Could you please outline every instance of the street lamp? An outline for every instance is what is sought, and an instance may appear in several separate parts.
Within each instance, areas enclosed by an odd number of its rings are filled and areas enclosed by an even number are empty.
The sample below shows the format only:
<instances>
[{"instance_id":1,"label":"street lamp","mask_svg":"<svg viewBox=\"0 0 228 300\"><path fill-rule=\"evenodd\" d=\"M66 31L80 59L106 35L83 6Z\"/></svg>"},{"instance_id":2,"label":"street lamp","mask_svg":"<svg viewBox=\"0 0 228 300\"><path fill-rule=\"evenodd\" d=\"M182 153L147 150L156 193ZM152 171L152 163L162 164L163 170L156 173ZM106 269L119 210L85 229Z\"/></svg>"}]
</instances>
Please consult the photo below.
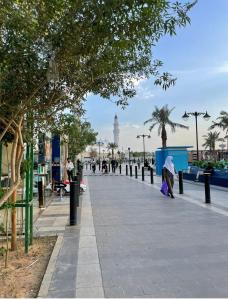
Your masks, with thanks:
<instances>
[{"instance_id":1,"label":"street lamp","mask_svg":"<svg viewBox=\"0 0 228 300\"><path fill-rule=\"evenodd\" d=\"M210 116L207 112L207 110L205 113L201 112L188 112L187 114L186 110L184 114L182 117L184 120L188 120L188 119L190 115L195 117L196 131L196 140L197 156L197 160L199 160L199 156L198 141L198 119L197 121L198 116L203 115L203 118L207 121L209 120Z\"/></svg>"},{"instance_id":2,"label":"street lamp","mask_svg":"<svg viewBox=\"0 0 228 300\"><path fill-rule=\"evenodd\" d=\"M97 141L96 144L98 145L99 149L99 166L100 164L100 147L105 144L100 140L101 141Z\"/></svg>"},{"instance_id":3,"label":"street lamp","mask_svg":"<svg viewBox=\"0 0 228 300\"><path fill-rule=\"evenodd\" d=\"M130 147L128 147L129 155L129 166L130 164Z\"/></svg>"},{"instance_id":4,"label":"street lamp","mask_svg":"<svg viewBox=\"0 0 228 300\"><path fill-rule=\"evenodd\" d=\"M143 139L143 148L144 162L144 168L145 166L145 137L150 138L152 137L150 135L142 134L141 135L137 135L138 140L141 136Z\"/></svg>"}]
</instances>

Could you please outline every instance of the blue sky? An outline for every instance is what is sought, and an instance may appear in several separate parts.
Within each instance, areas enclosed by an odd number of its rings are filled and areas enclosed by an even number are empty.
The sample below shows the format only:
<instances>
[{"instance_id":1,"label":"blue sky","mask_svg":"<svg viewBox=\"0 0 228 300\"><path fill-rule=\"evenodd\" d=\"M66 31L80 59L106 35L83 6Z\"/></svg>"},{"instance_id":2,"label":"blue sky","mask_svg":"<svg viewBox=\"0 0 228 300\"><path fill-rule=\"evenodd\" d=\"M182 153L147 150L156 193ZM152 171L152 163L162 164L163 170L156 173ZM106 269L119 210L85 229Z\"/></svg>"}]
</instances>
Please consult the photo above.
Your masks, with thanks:
<instances>
[{"instance_id":1,"label":"blue sky","mask_svg":"<svg viewBox=\"0 0 228 300\"><path fill-rule=\"evenodd\" d=\"M195 127L193 118L189 118L188 122L185 123L181 118L185 110L190 111L206 111L207 109L212 118L207 122L199 117L199 145L201 146L203 142L202 135L206 134L208 128L213 120L218 116L221 110L228 110L228 0L198 0L198 2L192 10L190 14L191 20L191 25L177 30L177 35L173 37L165 37L160 40L154 51L154 57L161 59L164 63L163 69L171 73L178 78L176 85L164 91L159 87L155 87L153 83L154 79L144 80L140 81L137 86L137 95L129 102L129 106L124 110L122 110L112 103L99 97L91 95L87 99L85 106L87 120L91 122L93 128L99 132L99 138L113 142L113 124L115 112L118 116L120 127L120 149L126 150L129 146L134 150L142 150L142 141L136 139L136 134L148 133L148 125L144 126L143 122L150 118L151 113L156 105L160 107L165 104L175 108L171 116L172 120L189 126L189 130L178 130L173 135L168 129L168 145L191 145L195 147ZM157 133L157 127L151 133L151 139L147 141L146 147L148 151L152 151L161 146L161 141ZM224 137L223 132L220 137Z\"/></svg>"}]
</instances>

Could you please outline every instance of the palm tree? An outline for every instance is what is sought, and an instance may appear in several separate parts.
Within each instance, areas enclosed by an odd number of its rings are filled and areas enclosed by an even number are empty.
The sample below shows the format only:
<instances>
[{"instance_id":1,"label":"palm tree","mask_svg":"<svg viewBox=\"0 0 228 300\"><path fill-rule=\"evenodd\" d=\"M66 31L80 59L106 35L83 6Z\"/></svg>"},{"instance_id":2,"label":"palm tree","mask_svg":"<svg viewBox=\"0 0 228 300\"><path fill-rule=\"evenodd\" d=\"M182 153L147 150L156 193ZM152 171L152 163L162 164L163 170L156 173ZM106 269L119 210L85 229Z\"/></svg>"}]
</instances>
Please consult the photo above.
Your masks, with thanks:
<instances>
[{"instance_id":1,"label":"palm tree","mask_svg":"<svg viewBox=\"0 0 228 300\"><path fill-rule=\"evenodd\" d=\"M219 137L220 133L216 131L214 132L211 131L206 134L208 135L203 135L203 136L205 139L205 141L203 145L201 146L205 147L205 149L209 148L210 154L215 153L215 145L217 141L221 141L224 139L220 138Z\"/></svg>"},{"instance_id":2,"label":"palm tree","mask_svg":"<svg viewBox=\"0 0 228 300\"><path fill-rule=\"evenodd\" d=\"M216 128L216 127L221 128L222 128L222 130L226 131L227 134L228 132L228 113L226 111L222 111L221 110L220 115L217 119L216 118L217 122L213 121L213 123L210 127L209 130Z\"/></svg>"},{"instance_id":3,"label":"palm tree","mask_svg":"<svg viewBox=\"0 0 228 300\"><path fill-rule=\"evenodd\" d=\"M114 143L108 143L107 147L110 151L111 149L112 155L112 160L114 157L114 151L117 147L118 149L118 145Z\"/></svg>"},{"instance_id":4,"label":"palm tree","mask_svg":"<svg viewBox=\"0 0 228 300\"><path fill-rule=\"evenodd\" d=\"M175 107L174 107L171 109L168 108L168 105L164 105L163 107L159 109L156 105L155 108L155 109L152 113L152 118L151 118L144 122L144 125L148 123L152 123L149 129L151 131L157 124L158 126L158 135L161 135L162 143L162 147L164 148L168 145L166 144L167 138L166 125L168 125L171 127L171 131L174 132L175 132L176 128L183 128L188 129L188 127L178 123L172 122L169 117L170 117L171 112L173 111Z\"/></svg>"}]
</instances>

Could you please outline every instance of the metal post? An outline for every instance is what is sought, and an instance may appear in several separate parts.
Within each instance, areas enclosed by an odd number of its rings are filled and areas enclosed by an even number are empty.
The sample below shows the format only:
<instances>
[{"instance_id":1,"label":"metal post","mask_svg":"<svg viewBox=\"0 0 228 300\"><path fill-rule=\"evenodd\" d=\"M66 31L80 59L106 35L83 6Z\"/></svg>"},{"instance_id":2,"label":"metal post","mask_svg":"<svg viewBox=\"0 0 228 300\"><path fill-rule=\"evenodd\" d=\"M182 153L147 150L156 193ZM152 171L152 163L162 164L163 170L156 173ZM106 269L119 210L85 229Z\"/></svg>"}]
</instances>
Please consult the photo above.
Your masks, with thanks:
<instances>
[{"instance_id":1,"label":"metal post","mask_svg":"<svg viewBox=\"0 0 228 300\"><path fill-rule=\"evenodd\" d=\"M150 179L152 185L154 182L153 169L151 166L150 171Z\"/></svg>"},{"instance_id":2,"label":"metal post","mask_svg":"<svg viewBox=\"0 0 228 300\"><path fill-rule=\"evenodd\" d=\"M136 180L138 176L137 173L137 166L135 166L135 176Z\"/></svg>"},{"instance_id":3,"label":"metal post","mask_svg":"<svg viewBox=\"0 0 228 300\"><path fill-rule=\"evenodd\" d=\"M1 184L2 170L2 142L0 142L0 186L1 188Z\"/></svg>"},{"instance_id":4,"label":"metal post","mask_svg":"<svg viewBox=\"0 0 228 300\"><path fill-rule=\"evenodd\" d=\"M41 179L41 181L38 181L38 196L39 208L43 208L44 206L44 193L43 184L42 177L40 177Z\"/></svg>"},{"instance_id":5,"label":"metal post","mask_svg":"<svg viewBox=\"0 0 228 300\"><path fill-rule=\"evenodd\" d=\"M130 177L132 177L132 165L130 165Z\"/></svg>"},{"instance_id":6,"label":"metal post","mask_svg":"<svg viewBox=\"0 0 228 300\"><path fill-rule=\"evenodd\" d=\"M142 167L142 181L144 181L144 167Z\"/></svg>"},{"instance_id":7,"label":"metal post","mask_svg":"<svg viewBox=\"0 0 228 300\"><path fill-rule=\"evenodd\" d=\"M126 165L126 175L128 175L128 165Z\"/></svg>"},{"instance_id":8,"label":"metal post","mask_svg":"<svg viewBox=\"0 0 228 300\"><path fill-rule=\"evenodd\" d=\"M178 172L179 182L179 194L183 194L184 193L183 190L183 172L181 171Z\"/></svg>"},{"instance_id":9,"label":"metal post","mask_svg":"<svg viewBox=\"0 0 228 300\"><path fill-rule=\"evenodd\" d=\"M119 169L120 175L121 173L122 166L120 164Z\"/></svg>"},{"instance_id":10,"label":"metal post","mask_svg":"<svg viewBox=\"0 0 228 300\"><path fill-rule=\"evenodd\" d=\"M28 253L29 243L29 208L30 190L30 172L29 168L26 172L26 180L25 197L25 253ZM30 147L27 143L26 152L26 160L29 161L30 155Z\"/></svg>"},{"instance_id":11,"label":"metal post","mask_svg":"<svg viewBox=\"0 0 228 300\"><path fill-rule=\"evenodd\" d=\"M30 159L31 163L30 168L30 245L32 245L33 241L33 174L34 158L33 147L33 143L31 144Z\"/></svg>"},{"instance_id":12,"label":"metal post","mask_svg":"<svg viewBox=\"0 0 228 300\"><path fill-rule=\"evenodd\" d=\"M143 138L143 154L144 164L144 168L145 166L145 139L144 141L145 136L143 135L142 134Z\"/></svg>"},{"instance_id":13,"label":"metal post","mask_svg":"<svg viewBox=\"0 0 228 300\"><path fill-rule=\"evenodd\" d=\"M197 119L198 115L195 111L195 116L196 130L196 139L197 153L197 161L199 161L199 156L198 141L198 123Z\"/></svg>"},{"instance_id":14,"label":"metal post","mask_svg":"<svg viewBox=\"0 0 228 300\"><path fill-rule=\"evenodd\" d=\"M164 180L164 169L162 169L162 183Z\"/></svg>"},{"instance_id":15,"label":"metal post","mask_svg":"<svg viewBox=\"0 0 228 300\"><path fill-rule=\"evenodd\" d=\"M111 168L110 163L109 164L108 170L110 173Z\"/></svg>"},{"instance_id":16,"label":"metal post","mask_svg":"<svg viewBox=\"0 0 228 300\"><path fill-rule=\"evenodd\" d=\"M212 174L208 173L204 173L205 183L205 202L206 204L210 204L211 203L210 188L210 175Z\"/></svg>"},{"instance_id":17,"label":"metal post","mask_svg":"<svg viewBox=\"0 0 228 300\"><path fill-rule=\"evenodd\" d=\"M70 182L70 225L76 225L77 223L77 206L79 206L79 192L78 185L79 187L79 182L75 182L74 181Z\"/></svg>"}]
</instances>

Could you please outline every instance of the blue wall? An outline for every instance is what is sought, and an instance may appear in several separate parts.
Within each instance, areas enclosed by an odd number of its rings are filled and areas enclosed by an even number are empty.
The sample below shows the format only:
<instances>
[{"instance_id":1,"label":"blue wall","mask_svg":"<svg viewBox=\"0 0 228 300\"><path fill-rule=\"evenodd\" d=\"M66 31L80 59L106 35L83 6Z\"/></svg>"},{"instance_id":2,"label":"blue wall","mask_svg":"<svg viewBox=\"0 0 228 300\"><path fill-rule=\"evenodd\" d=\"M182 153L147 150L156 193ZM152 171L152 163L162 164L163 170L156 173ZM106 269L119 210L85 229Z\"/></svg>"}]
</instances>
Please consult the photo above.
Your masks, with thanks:
<instances>
[{"instance_id":1,"label":"blue wall","mask_svg":"<svg viewBox=\"0 0 228 300\"><path fill-rule=\"evenodd\" d=\"M60 181L61 179L60 161L60 136L58 135L54 135L52 138L52 178L56 181Z\"/></svg>"},{"instance_id":2,"label":"blue wall","mask_svg":"<svg viewBox=\"0 0 228 300\"><path fill-rule=\"evenodd\" d=\"M180 171L188 169L188 153L187 148L191 148L186 146L187 147L171 147L161 148L155 152L156 162L156 173L157 175L161 175L162 173L162 169L165 162L166 157L169 156L173 156L173 161L177 172Z\"/></svg>"}]
</instances>

